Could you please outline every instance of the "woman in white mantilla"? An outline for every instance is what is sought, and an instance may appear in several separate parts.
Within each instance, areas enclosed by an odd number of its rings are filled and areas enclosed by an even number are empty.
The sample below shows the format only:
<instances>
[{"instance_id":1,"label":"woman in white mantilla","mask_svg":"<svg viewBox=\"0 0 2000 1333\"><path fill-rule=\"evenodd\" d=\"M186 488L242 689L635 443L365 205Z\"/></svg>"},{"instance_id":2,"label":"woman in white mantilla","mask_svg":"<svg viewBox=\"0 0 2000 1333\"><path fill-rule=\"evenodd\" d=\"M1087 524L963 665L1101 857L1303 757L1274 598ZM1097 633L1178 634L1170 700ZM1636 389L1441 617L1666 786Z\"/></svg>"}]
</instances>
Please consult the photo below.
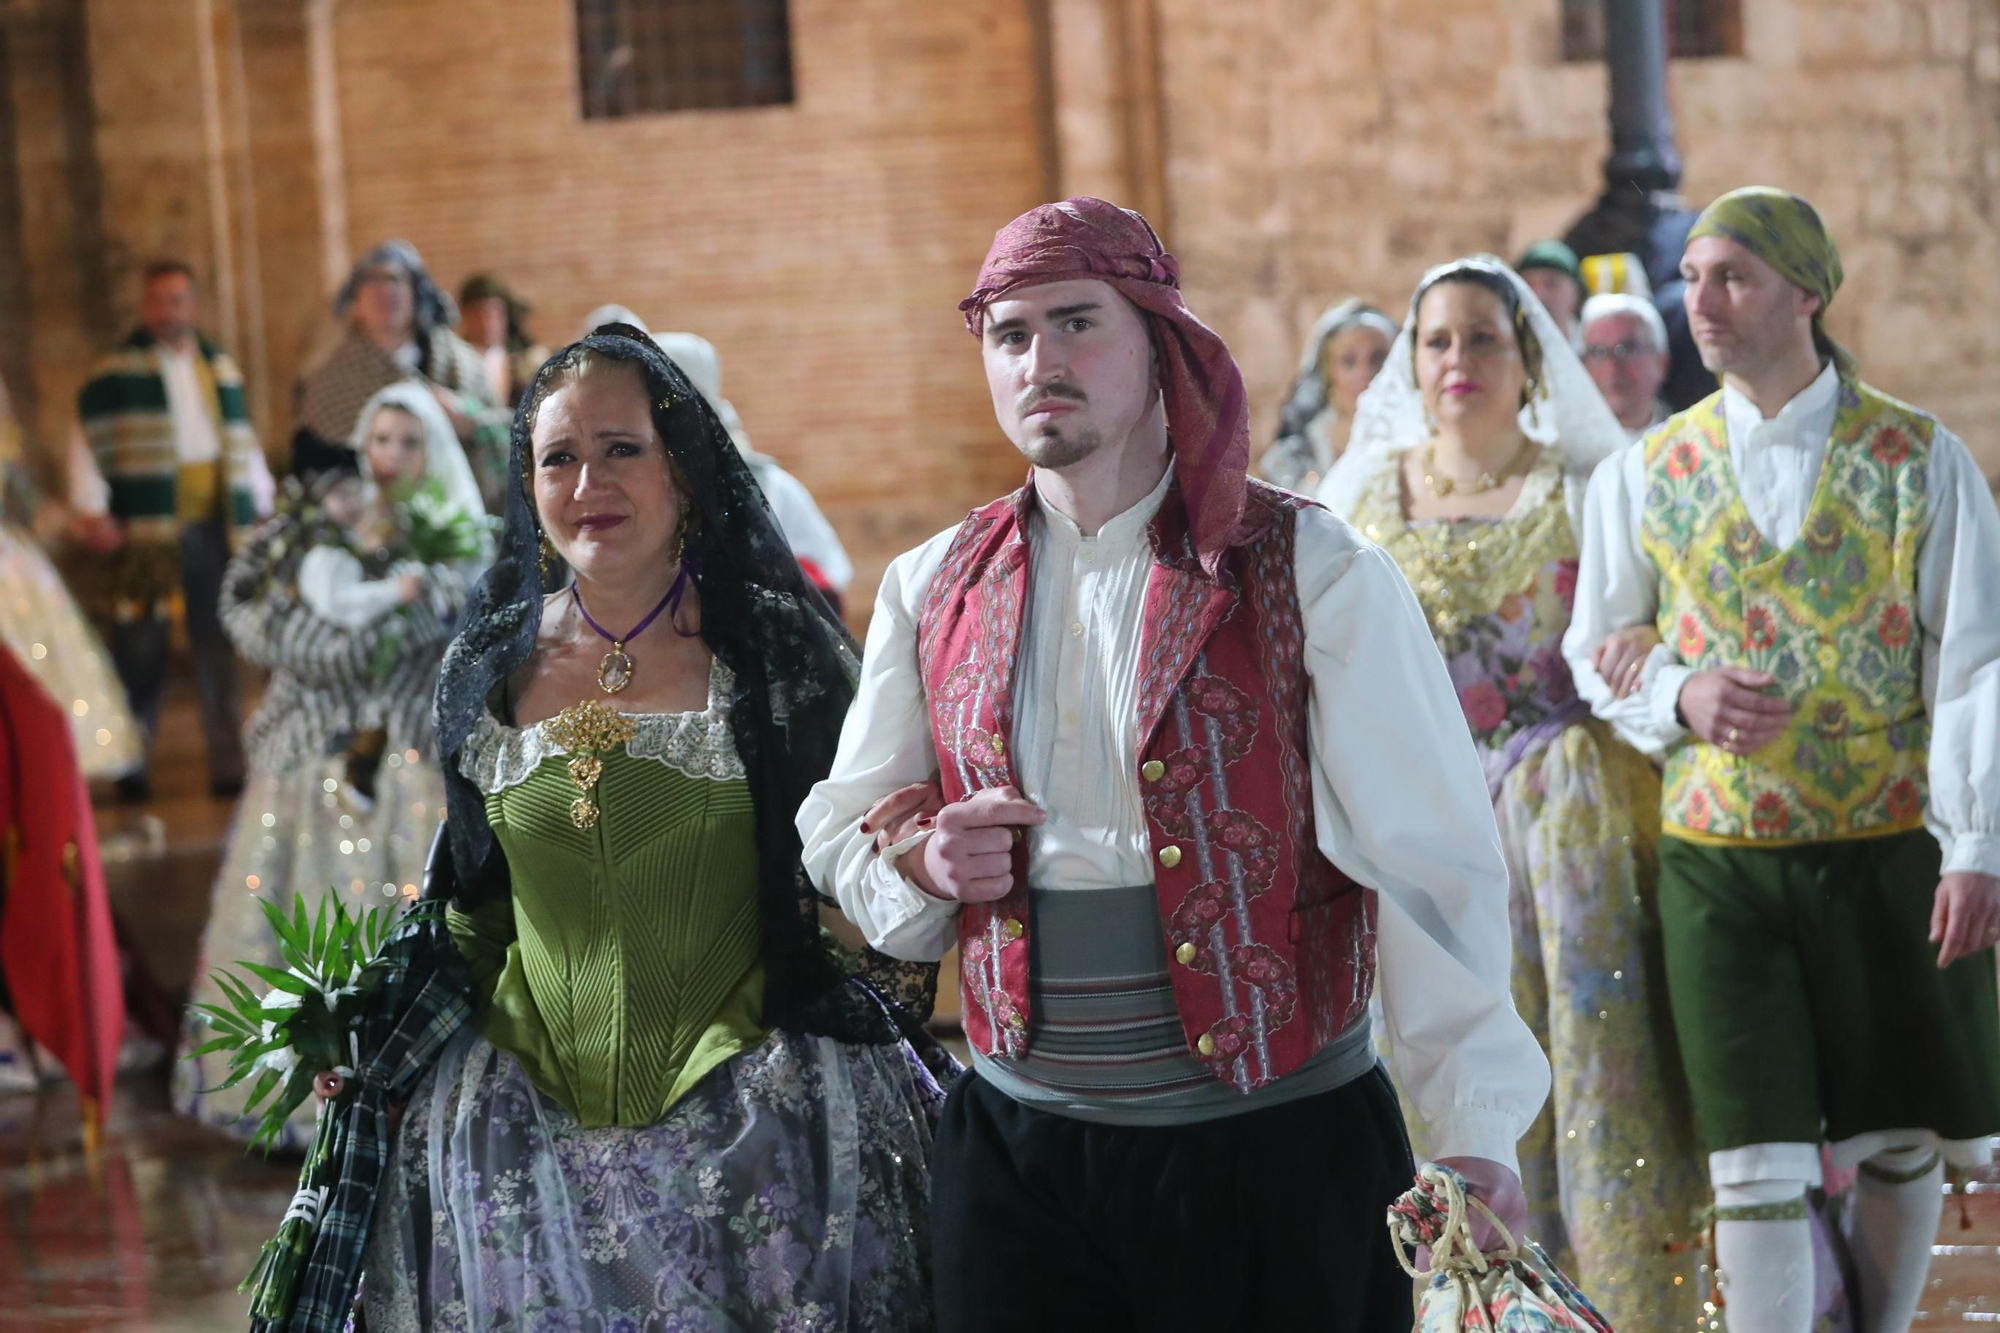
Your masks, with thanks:
<instances>
[{"instance_id":1,"label":"woman in white mantilla","mask_svg":"<svg viewBox=\"0 0 2000 1333\"><path fill-rule=\"evenodd\" d=\"M1516 1006L1544 1044L1554 1072L1552 1100L1519 1147L1533 1238L1541 1242L1620 1329L1691 1330L1707 1293L1692 1242L1706 1187L1660 977L1660 935L1654 899L1659 780L1649 761L1621 741L1579 700L1560 648L1574 598L1584 486L1593 467L1626 439L1564 336L1521 278L1499 260L1482 255L1437 267L1424 277L1384 369L1361 399L1348 450L1327 478L1319 497L1397 559L1425 610L1485 767L1512 879Z\"/></svg>"}]
</instances>

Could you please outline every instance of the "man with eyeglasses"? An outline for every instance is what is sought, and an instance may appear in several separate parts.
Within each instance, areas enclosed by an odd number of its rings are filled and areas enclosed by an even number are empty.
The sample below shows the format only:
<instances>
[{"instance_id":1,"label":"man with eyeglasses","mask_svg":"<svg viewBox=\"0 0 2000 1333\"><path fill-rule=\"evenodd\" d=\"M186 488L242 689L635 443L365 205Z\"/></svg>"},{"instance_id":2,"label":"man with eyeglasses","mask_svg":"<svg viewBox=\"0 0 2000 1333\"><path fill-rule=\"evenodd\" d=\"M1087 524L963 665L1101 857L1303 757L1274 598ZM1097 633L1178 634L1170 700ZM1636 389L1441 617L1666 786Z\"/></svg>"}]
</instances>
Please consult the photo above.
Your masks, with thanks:
<instances>
[{"instance_id":1,"label":"man with eyeglasses","mask_svg":"<svg viewBox=\"0 0 2000 1333\"><path fill-rule=\"evenodd\" d=\"M1670 367L1667 333L1663 319L1653 304L1644 298L1623 294L1600 294L1587 300L1581 313L1584 364L1615 415L1634 441L1666 419L1666 409L1659 396Z\"/></svg>"}]
</instances>

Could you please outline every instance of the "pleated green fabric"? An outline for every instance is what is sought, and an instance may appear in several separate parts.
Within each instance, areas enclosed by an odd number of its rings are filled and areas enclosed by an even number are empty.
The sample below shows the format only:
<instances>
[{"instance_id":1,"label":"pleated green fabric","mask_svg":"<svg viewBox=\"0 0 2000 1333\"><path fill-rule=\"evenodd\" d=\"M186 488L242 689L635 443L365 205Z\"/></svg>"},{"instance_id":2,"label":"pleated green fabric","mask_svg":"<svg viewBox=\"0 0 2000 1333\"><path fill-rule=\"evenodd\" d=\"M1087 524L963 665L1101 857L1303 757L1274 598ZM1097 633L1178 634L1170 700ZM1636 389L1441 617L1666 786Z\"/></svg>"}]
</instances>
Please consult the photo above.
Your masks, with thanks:
<instances>
[{"instance_id":1,"label":"pleated green fabric","mask_svg":"<svg viewBox=\"0 0 2000 1333\"><path fill-rule=\"evenodd\" d=\"M585 1126L642 1126L655 1122L710 1070L764 1040L754 809L747 782L690 777L656 760L632 758L621 747L606 753L594 796L601 816L589 830L576 827L569 810L578 793L563 756L546 756L521 784L486 797L487 814L509 862L513 898L452 918L453 931L488 999L483 1018L486 1038L517 1057L536 1088L558 1101Z\"/></svg>"}]
</instances>

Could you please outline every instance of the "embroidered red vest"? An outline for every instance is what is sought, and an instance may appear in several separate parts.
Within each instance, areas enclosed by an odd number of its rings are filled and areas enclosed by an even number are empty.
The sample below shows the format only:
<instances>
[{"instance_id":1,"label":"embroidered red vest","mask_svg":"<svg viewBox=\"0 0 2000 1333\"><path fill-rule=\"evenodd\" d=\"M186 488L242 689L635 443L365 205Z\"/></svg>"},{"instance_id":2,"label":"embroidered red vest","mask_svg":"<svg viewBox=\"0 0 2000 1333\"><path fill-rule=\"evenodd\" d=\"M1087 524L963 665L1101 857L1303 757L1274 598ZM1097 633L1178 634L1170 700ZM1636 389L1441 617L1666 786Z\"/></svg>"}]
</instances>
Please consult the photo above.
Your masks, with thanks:
<instances>
[{"instance_id":1,"label":"embroidered red vest","mask_svg":"<svg viewBox=\"0 0 2000 1333\"><path fill-rule=\"evenodd\" d=\"M1375 963L1375 895L1339 872L1316 848L1307 728L1309 688L1293 555L1297 511L1311 501L1253 480L1242 534L1212 577L1195 555L1177 493L1171 491L1149 532L1154 558L1145 593L1140 664L1137 772L1123 777L1142 788L1172 987L1189 1049L1219 1078L1246 1093L1295 1069L1359 1018L1371 992ZM1019 783L1010 752L1014 682L1028 582L1028 488L974 511L961 526L928 590L918 626L918 648L945 798L955 802L983 788ZM1025 846L1015 848L1013 892L1000 900L960 908L962 1017L970 1044L988 1056L1020 1056L1032 1041L1030 918Z\"/></svg>"}]
</instances>

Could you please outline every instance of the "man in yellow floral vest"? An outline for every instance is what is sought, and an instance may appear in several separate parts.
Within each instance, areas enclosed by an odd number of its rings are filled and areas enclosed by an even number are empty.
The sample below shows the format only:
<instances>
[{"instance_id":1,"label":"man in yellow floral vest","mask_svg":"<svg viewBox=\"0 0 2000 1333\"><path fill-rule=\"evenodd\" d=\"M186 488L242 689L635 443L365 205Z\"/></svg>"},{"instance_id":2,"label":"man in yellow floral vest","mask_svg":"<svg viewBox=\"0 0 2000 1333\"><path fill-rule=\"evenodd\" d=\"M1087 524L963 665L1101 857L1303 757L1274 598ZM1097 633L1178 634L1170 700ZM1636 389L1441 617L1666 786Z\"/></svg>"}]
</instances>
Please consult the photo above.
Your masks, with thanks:
<instances>
[{"instance_id":1,"label":"man in yellow floral vest","mask_svg":"<svg viewBox=\"0 0 2000 1333\"><path fill-rule=\"evenodd\" d=\"M1732 1333L1807 1333L1814 1300L1806 1192L1821 1182L1822 1143L1838 1166L1860 1168L1849 1238L1856 1259L1861 1333L1901 1333L1915 1316L1939 1219L1943 1168L1983 1163L2000 1124L2000 1011L1992 946L2000 939L2000 515L1964 444L1930 416L1868 387L1822 322L1842 275L1838 251L1810 204L1782 191L1751 187L1717 199L1694 226L1682 264L1690 326L1704 362L1725 387L1604 463L1591 483L1576 612L1564 649L1596 711L1666 763L1659 891L1671 1003L1716 1192L1716 1249ZM1652 624L1662 641L1642 658L1605 644L1618 630Z\"/></svg>"}]
</instances>

